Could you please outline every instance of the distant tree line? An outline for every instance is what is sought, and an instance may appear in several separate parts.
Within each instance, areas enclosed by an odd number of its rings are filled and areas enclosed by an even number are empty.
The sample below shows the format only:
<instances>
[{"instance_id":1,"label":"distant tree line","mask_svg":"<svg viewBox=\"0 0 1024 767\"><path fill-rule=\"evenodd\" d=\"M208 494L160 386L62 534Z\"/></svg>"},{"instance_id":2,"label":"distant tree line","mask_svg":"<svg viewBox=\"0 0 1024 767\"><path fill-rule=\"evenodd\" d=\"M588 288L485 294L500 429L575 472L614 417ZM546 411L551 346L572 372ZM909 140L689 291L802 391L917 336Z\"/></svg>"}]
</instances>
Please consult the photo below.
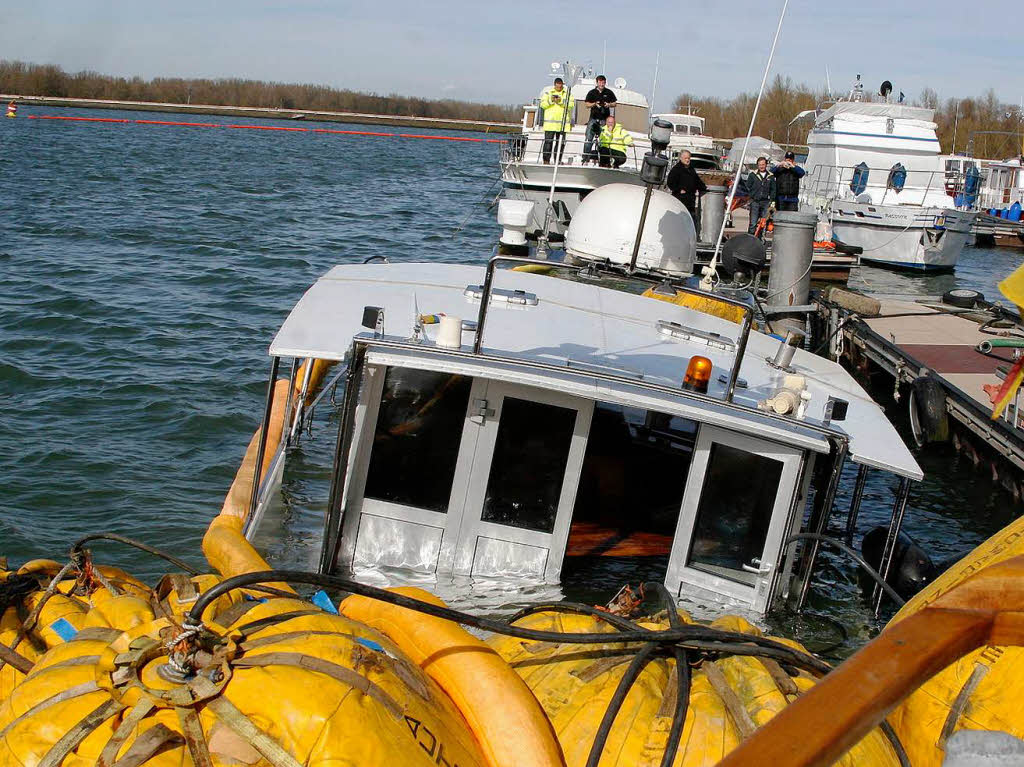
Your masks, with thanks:
<instances>
[{"instance_id":1,"label":"distant tree line","mask_svg":"<svg viewBox=\"0 0 1024 767\"><path fill-rule=\"evenodd\" d=\"M947 98L944 102L932 88L925 88L916 99L907 98L906 103L935 109L938 136L944 153L969 151L980 157L991 159L1015 156L1021 152L1024 132L1024 116L1018 106L1001 103L992 89L975 98ZM810 126L809 120L789 125L798 113L831 103L825 89L816 90L805 85L795 85L790 78L776 76L765 91L754 132L778 143L804 144ZM706 120L705 131L716 138L730 139L746 134L757 93L742 94L730 99L699 97L684 93L675 99L672 111L684 113L691 107ZM1010 135L984 134L980 131L994 131ZM973 138L973 147L968 147L968 141Z\"/></svg>"},{"instance_id":2,"label":"distant tree line","mask_svg":"<svg viewBox=\"0 0 1024 767\"><path fill-rule=\"evenodd\" d=\"M70 73L56 66L32 64L18 61L0 60L0 92L11 94L93 99L206 104L210 105L349 112L500 122L518 122L521 118L521 108L511 105L484 104L448 99L433 100L392 94L380 95L311 84L289 84L232 78L204 79L117 77L90 71Z\"/></svg>"}]
</instances>

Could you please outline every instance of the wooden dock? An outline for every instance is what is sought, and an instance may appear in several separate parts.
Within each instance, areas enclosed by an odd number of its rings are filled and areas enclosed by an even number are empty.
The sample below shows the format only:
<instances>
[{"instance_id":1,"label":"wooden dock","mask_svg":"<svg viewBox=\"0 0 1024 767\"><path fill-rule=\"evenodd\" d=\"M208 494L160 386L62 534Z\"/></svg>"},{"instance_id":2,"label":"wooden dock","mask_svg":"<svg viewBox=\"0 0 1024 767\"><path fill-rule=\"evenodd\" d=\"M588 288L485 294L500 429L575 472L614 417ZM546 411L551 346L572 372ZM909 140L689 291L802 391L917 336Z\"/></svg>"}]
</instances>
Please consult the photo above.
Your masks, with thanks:
<instances>
[{"instance_id":1,"label":"wooden dock","mask_svg":"<svg viewBox=\"0 0 1024 767\"><path fill-rule=\"evenodd\" d=\"M993 216L985 212L980 212L972 229L976 244L986 246L1024 248L1024 222L1015 222Z\"/></svg>"},{"instance_id":2,"label":"wooden dock","mask_svg":"<svg viewBox=\"0 0 1024 767\"><path fill-rule=\"evenodd\" d=\"M833 358L868 376L885 374L892 381L895 400L907 407L918 442L950 441L979 465L988 465L995 480L1019 497L1024 493L1024 412L1019 407L1024 396L1020 394L999 420L991 420L992 406L985 385L998 387L1015 361L1013 348L995 348L983 353L978 345L1001 338L1024 338L1019 316L985 303L967 309L946 304L938 297L926 298L874 295L880 306L877 316L858 315L834 292L819 302L824 317Z\"/></svg>"}]
</instances>

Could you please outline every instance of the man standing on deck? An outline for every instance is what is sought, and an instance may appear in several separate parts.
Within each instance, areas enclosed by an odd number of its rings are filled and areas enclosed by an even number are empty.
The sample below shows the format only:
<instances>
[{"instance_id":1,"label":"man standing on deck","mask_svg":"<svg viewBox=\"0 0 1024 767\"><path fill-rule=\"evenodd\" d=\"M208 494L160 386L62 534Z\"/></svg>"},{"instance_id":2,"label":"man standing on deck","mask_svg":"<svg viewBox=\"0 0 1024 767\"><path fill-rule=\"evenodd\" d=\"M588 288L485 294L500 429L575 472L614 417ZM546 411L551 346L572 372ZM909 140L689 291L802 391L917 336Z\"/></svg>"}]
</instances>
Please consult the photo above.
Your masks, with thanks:
<instances>
[{"instance_id":1,"label":"man standing on deck","mask_svg":"<svg viewBox=\"0 0 1024 767\"><path fill-rule=\"evenodd\" d=\"M569 93L565 88L562 78L556 77L552 88L545 89L541 98L540 105L544 115L544 139L542 152L544 164L549 164L553 148L556 153L556 162L560 164L564 150L565 136L566 132L571 128L571 101Z\"/></svg>"},{"instance_id":2,"label":"man standing on deck","mask_svg":"<svg viewBox=\"0 0 1024 767\"><path fill-rule=\"evenodd\" d=\"M598 140L607 119L611 113L609 105L614 105L617 101L615 93L606 87L606 76L598 75L596 79L596 86L587 93L585 100L585 105L590 108L590 118L587 125L583 163L598 162Z\"/></svg>"},{"instance_id":3,"label":"man standing on deck","mask_svg":"<svg viewBox=\"0 0 1024 767\"><path fill-rule=\"evenodd\" d=\"M605 168L613 164L614 168L618 168L627 161L626 149L633 144L632 136L621 125L617 125L614 116L609 115L599 137L599 145L600 165Z\"/></svg>"},{"instance_id":4,"label":"man standing on deck","mask_svg":"<svg viewBox=\"0 0 1024 767\"><path fill-rule=\"evenodd\" d=\"M759 221L767 216L769 208L775 201L776 193L776 179L767 171L767 160L764 156L757 158L756 170L750 172L746 178L746 187L749 197L749 207L750 219L747 232L752 235L755 233Z\"/></svg>"},{"instance_id":5,"label":"man standing on deck","mask_svg":"<svg viewBox=\"0 0 1024 767\"><path fill-rule=\"evenodd\" d=\"M667 182L667 187L674 197L684 204L693 219L695 226L699 231L700 224L696 211L697 194L703 195L707 189L706 185L697 172L691 165L691 153L687 150L683 150L679 156L679 160L668 175Z\"/></svg>"},{"instance_id":6,"label":"man standing on deck","mask_svg":"<svg viewBox=\"0 0 1024 767\"><path fill-rule=\"evenodd\" d=\"M795 156L793 152L786 152L783 162L775 166L771 169L776 181L776 194L777 210L797 212L799 208L799 192L800 180L805 174L804 169L795 164Z\"/></svg>"}]
</instances>

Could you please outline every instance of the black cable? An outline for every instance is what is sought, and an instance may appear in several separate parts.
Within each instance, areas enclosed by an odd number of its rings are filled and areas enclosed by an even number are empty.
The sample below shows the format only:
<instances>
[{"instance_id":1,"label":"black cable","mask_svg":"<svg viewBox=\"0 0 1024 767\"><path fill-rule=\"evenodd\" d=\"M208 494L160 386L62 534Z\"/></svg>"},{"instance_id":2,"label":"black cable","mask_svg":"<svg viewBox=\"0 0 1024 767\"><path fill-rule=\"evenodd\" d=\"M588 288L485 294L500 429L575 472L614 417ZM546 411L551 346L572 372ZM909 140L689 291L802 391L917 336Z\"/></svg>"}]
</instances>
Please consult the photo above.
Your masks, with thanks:
<instances>
[{"instance_id":1,"label":"black cable","mask_svg":"<svg viewBox=\"0 0 1024 767\"><path fill-rule=\"evenodd\" d=\"M802 612L802 617L812 617L834 626L838 631L840 638L819 648L815 648L811 650L815 655L824 656L845 643L849 638L848 632L844 624L837 619L823 614L804 611Z\"/></svg>"},{"instance_id":2,"label":"black cable","mask_svg":"<svg viewBox=\"0 0 1024 767\"><path fill-rule=\"evenodd\" d=\"M688 655L684 648L674 644L672 649L676 663L677 685L677 697L671 725L660 765L660 767L671 767L674 762L681 740L688 708L692 678ZM650 582L643 585L644 591L654 591L665 606L671 628L676 629L682 626L674 599L666 587L661 582Z\"/></svg>"},{"instance_id":3,"label":"black cable","mask_svg":"<svg viewBox=\"0 0 1024 767\"><path fill-rule=\"evenodd\" d=\"M879 728L889 742L896 754L900 767L912 767L909 757L904 748L898 736L886 719L883 719L879 726Z\"/></svg>"},{"instance_id":4,"label":"black cable","mask_svg":"<svg viewBox=\"0 0 1024 767\"><path fill-rule=\"evenodd\" d=\"M621 678L604 714L597 731L585 767L598 767L607 739L616 718L629 691L653 653L658 649L658 644L654 642L649 642L642 647L632 660Z\"/></svg>"},{"instance_id":5,"label":"black cable","mask_svg":"<svg viewBox=\"0 0 1024 767\"><path fill-rule=\"evenodd\" d=\"M201 571L177 557L147 544L115 533L102 532L88 535L75 542L71 548L71 556L74 560L81 552L83 547L87 542L95 540L108 540L122 543L153 555L171 563L190 575L200 575Z\"/></svg>"},{"instance_id":6,"label":"black cable","mask_svg":"<svg viewBox=\"0 0 1024 767\"><path fill-rule=\"evenodd\" d=\"M581 644L656 642L662 644L678 643L685 647L704 651L754 655L759 648L765 655L818 674L825 674L832 669L829 665L809 654L797 651L781 642L738 632L729 632L698 625L685 625L677 629L655 630L642 629L609 633L604 632L586 633L543 631L520 628L501 621L473 615L443 606L435 605L382 589L331 575L282 569L243 574L222 581L201 594L185 618L187 623L200 626L205 611L214 601L227 592L265 582L291 582L308 584L345 591L493 633L542 642ZM735 651L731 649L731 642L736 645Z\"/></svg>"},{"instance_id":7,"label":"black cable","mask_svg":"<svg viewBox=\"0 0 1024 767\"><path fill-rule=\"evenodd\" d=\"M533 605L522 609L506 619L508 624L513 624L524 618L537 613L546 612L561 612L591 616L600 619L621 630L643 630L633 622L623 617L586 604L570 602L556 602Z\"/></svg>"},{"instance_id":8,"label":"black cable","mask_svg":"<svg viewBox=\"0 0 1024 767\"><path fill-rule=\"evenodd\" d=\"M799 540L813 540L833 545L838 548L856 561L876 583L880 585L887 595L901 607L907 603L862 556L849 546L839 539L824 534L814 533L797 533L786 539L783 544L784 548Z\"/></svg>"}]
</instances>

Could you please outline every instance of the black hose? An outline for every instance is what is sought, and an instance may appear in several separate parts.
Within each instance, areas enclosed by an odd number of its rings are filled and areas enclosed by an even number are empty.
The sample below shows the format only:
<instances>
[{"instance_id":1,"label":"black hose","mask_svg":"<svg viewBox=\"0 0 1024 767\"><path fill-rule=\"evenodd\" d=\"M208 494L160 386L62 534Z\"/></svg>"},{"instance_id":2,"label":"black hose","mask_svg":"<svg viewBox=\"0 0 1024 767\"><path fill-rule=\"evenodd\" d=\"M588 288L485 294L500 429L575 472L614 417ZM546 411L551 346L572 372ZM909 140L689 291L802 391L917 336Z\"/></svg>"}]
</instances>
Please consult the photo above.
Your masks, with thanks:
<instances>
[{"instance_id":1,"label":"black hose","mask_svg":"<svg viewBox=\"0 0 1024 767\"><path fill-rule=\"evenodd\" d=\"M476 616L443 606L435 605L382 589L335 576L284 569L242 574L222 581L201 594L185 618L188 623L200 625L205 611L214 601L227 592L265 582L291 582L308 584L345 591L461 624L503 635L536 641L575 644L586 644L656 642L662 644L681 643L684 647L713 652L732 652L730 643L736 643L735 655L755 655L757 649L763 649L762 654L819 674L824 674L831 670L830 666L811 655L797 651L781 642L738 632L728 632L697 625L690 625L658 631L643 629L608 633L604 632L584 633L541 631L511 626L502 621Z\"/></svg>"},{"instance_id":2,"label":"black hose","mask_svg":"<svg viewBox=\"0 0 1024 767\"><path fill-rule=\"evenodd\" d=\"M813 540L830 544L838 548L856 561L876 583L880 585L887 595L901 607L907 603L862 556L842 541L834 537L817 533L798 533L791 536L784 541L783 548L799 540Z\"/></svg>"},{"instance_id":3,"label":"black hose","mask_svg":"<svg viewBox=\"0 0 1024 767\"><path fill-rule=\"evenodd\" d=\"M675 644L672 648L676 663L677 685L677 697L671 725L660 765L660 767L671 767L675 760L684 728L689 703L691 680L691 670L686 649ZM666 587L661 582L650 582L643 585L644 591L655 591L667 611L670 628L677 629L682 626L674 599Z\"/></svg>"},{"instance_id":4,"label":"black hose","mask_svg":"<svg viewBox=\"0 0 1024 767\"><path fill-rule=\"evenodd\" d=\"M585 615L597 618L621 630L642 630L639 626L626 618L586 604L570 602L556 602L533 605L522 609L506 619L508 624L513 624L524 618L537 613L546 612L558 612Z\"/></svg>"},{"instance_id":5,"label":"black hose","mask_svg":"<svg viewBox=\"0 0 1024 767\"><path fill-rule=\"evenodd\" d=\"M179 558L157 548L133 539L114 533L102 532L88 535L80 539L71 546L71 556L74 560L81 552L83 547L87 542L95 540L109 540L125 544L158 557L174 565L190 575L200 575L201 571Z\"/></svg>"},{"instance_id":6,"label":"black hose","mask_svg":"<svg viewBox=\"0 0 1024 767\"><path fill-rule=\"evenodd\" d=\"M896 754L900 767L912 767L909 757L904 748L897 734L887 720L883 719L879 726L879 728L889 742Z\"/></svg>"},{"instance_id":7,"label":"black hose","mask_svg":"<svg viewBox=\"0 0 1024 767\"><path fill-rule=\"evenodd\" d=\"M624 701L632 686L639 676L650 657L658 648L658 643L650 642L643 646L633 658L620 680L614 693L607 707L596 734L585 767L597 767L601 758L607 738Z\"/></svg>"}]
</instances>

